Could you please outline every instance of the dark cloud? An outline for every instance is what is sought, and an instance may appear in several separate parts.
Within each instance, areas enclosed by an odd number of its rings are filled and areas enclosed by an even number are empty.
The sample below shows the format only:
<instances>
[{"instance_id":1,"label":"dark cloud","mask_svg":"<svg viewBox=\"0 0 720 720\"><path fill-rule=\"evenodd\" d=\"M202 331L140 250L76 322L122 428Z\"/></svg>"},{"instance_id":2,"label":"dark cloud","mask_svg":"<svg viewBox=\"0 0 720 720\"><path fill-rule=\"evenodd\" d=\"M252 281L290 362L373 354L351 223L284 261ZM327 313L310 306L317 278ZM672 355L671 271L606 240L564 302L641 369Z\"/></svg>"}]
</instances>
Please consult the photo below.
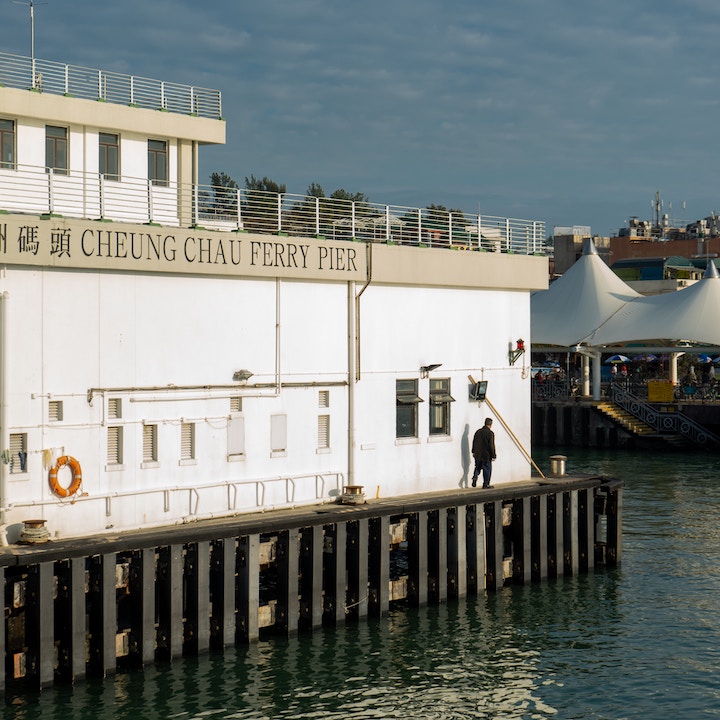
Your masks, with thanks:
<instances>
[{"instance_id":1,"label":"dark cloud","mask_svg":"<svg viewBox=\"0 0 720 720\"><path fill-rule=\"evenodd\" d=\"M720 24L720 6L707 0L607 2L591 4L567 0L479 3L468 0L367 0L361 5L327 0L297 0L292 3L235 3L224 0L163 0L110 3L56 0L36 7L36 56L52 60L221 89L228 128L228 146L202 149L201 173L223 170L242 181L246 175L269 176L299 194L313 181L330 191L338 187L364 192L374 201L418 206L433 202L467 210L543 220L552 225L588 224L602 234L622 225L629 215L647 215L656 189L677 208L686 200L688 221L712 212L715 193L715 111L718 104L718 59L713 51ZM29 7L8 2L0 9L4 26L13 28L2 51L29 55Z\"/></svg>"}]
</instances>

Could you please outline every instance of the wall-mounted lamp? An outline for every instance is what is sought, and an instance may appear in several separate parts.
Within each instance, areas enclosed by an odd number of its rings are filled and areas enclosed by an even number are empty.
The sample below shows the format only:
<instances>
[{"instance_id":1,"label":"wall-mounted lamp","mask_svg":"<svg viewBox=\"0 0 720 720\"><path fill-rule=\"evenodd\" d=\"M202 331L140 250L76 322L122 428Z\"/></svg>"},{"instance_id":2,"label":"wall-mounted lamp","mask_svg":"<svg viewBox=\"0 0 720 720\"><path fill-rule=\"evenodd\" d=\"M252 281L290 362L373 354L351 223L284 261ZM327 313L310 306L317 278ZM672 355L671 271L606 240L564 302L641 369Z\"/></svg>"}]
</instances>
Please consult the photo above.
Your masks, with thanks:
<instances>
[{"instance_id":1,"label":"wall-mounted lamp","mask_svg":"<svg viewBox=\"0 0 720 720\"><path fill-rule=\"evenodd\" d=\"M237 371L233 374L233 380L239 382L246 382L249 378L253 376L252 372L246 369L242 369Z\"/></svg>"},{"instance_id":2,"label":"wall-mounted lamp","mask_svg":"<svg viewBox=\"0 0 720 720\"><path fill-rule=\"evenodd\" d=\"M442 363L435 363L424 366L421 366L420 369L421 378L428 378L430 372L440 367L441 367Z\"/></svg>"},{"instance_id":3,"label":"wall-mounted lamp","mask_svg":"<svg viewBox=\"0 0 720 720\"><path fill-rule=\"evenodd\" d=\"M512 348L512 344L510 344L509 353L509 361L511 365L514 365L518 358L525 353L525 347L523 338L516 341L516 348L514 349Z\"/></svg>"}]
</instances>

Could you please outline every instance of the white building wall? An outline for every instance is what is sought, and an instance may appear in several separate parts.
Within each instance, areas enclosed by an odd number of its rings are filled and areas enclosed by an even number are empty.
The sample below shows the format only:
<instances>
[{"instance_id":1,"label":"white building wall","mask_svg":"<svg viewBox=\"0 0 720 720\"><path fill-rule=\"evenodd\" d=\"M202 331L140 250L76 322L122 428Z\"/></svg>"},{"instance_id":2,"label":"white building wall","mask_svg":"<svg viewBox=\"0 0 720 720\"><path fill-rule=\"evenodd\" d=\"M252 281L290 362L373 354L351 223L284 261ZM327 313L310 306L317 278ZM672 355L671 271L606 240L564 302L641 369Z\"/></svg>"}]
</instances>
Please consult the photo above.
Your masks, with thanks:
<instances>
[{"instance_id":1,"label":"white building wall","mask_svg":"<svg viewBox=\"0 0 720 720\"><path fill-rule=\"evenodd\" d=\"M9 270L0 287L6 294L10 333L8 340L8 401L11 431L28 433L28 469L24 476L10 475L8 504L44 503L55 532L89 533L97 530L97 512L72 513L81 519L68 524L47 481L47 456L71 455L82 462L84 506L113 494L174 487L171 510L161 512L167 498L158 494L136 499L113 499L109 525L173 522L194 514L212 514L318 500L337 490L341 479L329 486L313 477L317 472L342 472L347 462L347 285L265 280L23 270ZM232 396L242 396L246 451L244 458L227 458L227 430ZM180 426L183 421L196 423L196 463L180 464ZM107 466L107 424L123 427L123 461L121 466ZM228 482L252 484L230 508L227 487L201 491L200 508L192 512L191 489ZM142 430L145 423L158 425L158 462L142 463ZM272 415L287 415L287 448L273 454L270 429ZM330 408L318 409L318 386L274 389L277 369L286 384L318 383L329 392ZM331 446L318 452L318 414L331 414ZM116 423L105 418L108 397L122 399L122 419ZM265 386L253 390L233 381L233 372L244 368L253 371L252 383ZM47 424L48 401L63 401L63 421ZM9 514L17 523L28 514L22 506ZM286 477L295 479L267 481L258 495L256 481ZM69 471L61 471L61 482L69 485ZM163 390L193 385L195 390Z\"/></svg>"},{"instance_id":2,"label":"white building wall","mask_svg":"<svg viewBox=\"0 0 720 720\"><path fill-rule=\"evenodd\" d=\"M362 379L357 388L358 417L362 420L356 435L358 455L357 478L363 478L370 492L384 496L465 487L474 465L470 452L473 435L487 417L493 417L498 457L493 478L499 482L528 480L530 465L511 436L515 435L530 452L529 379L523 371L523 357L512 367L508 359L508 346L520 337L529 338L529 300L524 293L480 290L372 287L363 296L362 322ZM443 364L429 375L433 378L450 378L453 398L450 436L429 435L429 379L420 378L420 367L439 362ZM395 379L418 379L419 396L425 401L418 408L419 431L417 438L395 438ZM488 380L488 398L501 418L485 404L469 400L469 377ZM502 426L505 419L510 432Z\"/></svg>"},{"instance_id":3,"label":"white building wall","mask_svg":"<svg viewBox=\"0 0 720 720\"><path fill-rule=\"evenodd\" d=\"M9 431L28 433L28 473L8 475L8 522L11 534L29 514L46 516L52 533L82 535L109 529L178 522L194 518L332 499L348 478L348 289L346 284L264 279L238 279L48 270L8 269L0 287L7 294ZM529 380L522 379L522 366L510 367L507 347L512 338L528 335L529 301L526 293L455 289L371 287L362 296L360 319L360 379L355 388L355 482L373 497L452 489L466 483L473 466L469 451L472 435L486 416L494 417L498 454L495 477L499 483L528 479L530 467L489 406L468 400L469 376L489 380L488 397L518 438L529 446ZM420 377L420 366L441 361L431 377L451 379L452 408L450 436L429 436L429 379ZM48 457L73 455L82 463L84 496L60 502L47 483ZM419 437L396 440L395 380L419 378ZM246 455L228 459L227 436L232 396L242 396ZM124 433L122 466L107 465L107 426L118 424ZM196 460L180 462L180 423L195 422ZM142 462L143 424L157 424L158 461ZM271 446L271 417L287 416L287 447L277 453ZM330 414L331 448L318 449L318 415ZM48 401L63 401L63 421L48 423ZM122 418L115 422L107 418L108 398L121 398ZM255 373L247 383L233 383L232 374L242 368ZM319 408L319 390L329 393L329 408ZM60 478L63 485L70 483L69 469ZM336 479L315 477L325 473L339 473ZM280 391L273 385L280 372Z\"/></svg>"}]
</instances>

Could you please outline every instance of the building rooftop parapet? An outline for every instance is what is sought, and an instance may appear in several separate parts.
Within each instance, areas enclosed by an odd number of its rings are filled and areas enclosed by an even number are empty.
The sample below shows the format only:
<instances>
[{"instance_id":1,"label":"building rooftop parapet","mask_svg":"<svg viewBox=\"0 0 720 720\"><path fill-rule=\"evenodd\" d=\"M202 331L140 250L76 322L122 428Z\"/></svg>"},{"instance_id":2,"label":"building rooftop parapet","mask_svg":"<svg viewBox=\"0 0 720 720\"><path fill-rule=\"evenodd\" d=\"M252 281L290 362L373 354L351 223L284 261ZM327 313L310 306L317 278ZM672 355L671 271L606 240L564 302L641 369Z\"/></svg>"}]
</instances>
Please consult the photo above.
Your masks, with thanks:
<instances>
[{"instance_id":1,"label":"building rooftop parapet","mask_svg":"<svg viewBox=\"0 0 720 720\"><path fill-rule=\"evenodd\" d=\"M222 104L220 91L216 90L88 68L0 52L0 85L13 88L98 101L214 119L222 119Z\"/></svg>"}]
</instances>

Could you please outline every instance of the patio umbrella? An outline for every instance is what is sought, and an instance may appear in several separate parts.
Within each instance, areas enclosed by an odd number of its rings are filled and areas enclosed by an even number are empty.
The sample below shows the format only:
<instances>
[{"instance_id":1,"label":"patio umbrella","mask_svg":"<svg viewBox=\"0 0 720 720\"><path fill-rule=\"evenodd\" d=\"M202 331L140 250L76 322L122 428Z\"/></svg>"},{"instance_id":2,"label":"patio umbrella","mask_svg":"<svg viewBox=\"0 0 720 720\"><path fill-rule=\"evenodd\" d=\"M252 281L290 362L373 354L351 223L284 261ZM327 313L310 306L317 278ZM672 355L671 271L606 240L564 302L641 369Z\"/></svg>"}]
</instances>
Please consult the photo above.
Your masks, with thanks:
<instances>
[{"instance_id":1,"label":"patio umbrella","mask_svg":"<svg viewBox=\"0 0 720 720\"><path fill-rule=\"evenodd\" d=\"M658 360L657 356L653 354L647 353L646 354L642 354L635 357L633 361L648 362L654 362Z\"/></svg>"},{"instance_id":2,"label":"patio umbrella","mask_svg":"<svg viewBox=\"0 0 720 720\"><path fill-rule=\"evenodd\" d=\"M623 355L617 354L608 358L603 364L616 364L625 363L629 362L629 358Z\"/></svg>"},{"instance_id":3,"label":"patio umbrella","mask_svg":"<svg viewBox=\"0 0 720 720\"><path fill-rule=\"evenodd\" d=\"M698 359L699 363L704 364L709 363L713 361L711 357L709 355L705 354L700 354L699 356L698 354Z\"/></svg>"}]
</instances>

